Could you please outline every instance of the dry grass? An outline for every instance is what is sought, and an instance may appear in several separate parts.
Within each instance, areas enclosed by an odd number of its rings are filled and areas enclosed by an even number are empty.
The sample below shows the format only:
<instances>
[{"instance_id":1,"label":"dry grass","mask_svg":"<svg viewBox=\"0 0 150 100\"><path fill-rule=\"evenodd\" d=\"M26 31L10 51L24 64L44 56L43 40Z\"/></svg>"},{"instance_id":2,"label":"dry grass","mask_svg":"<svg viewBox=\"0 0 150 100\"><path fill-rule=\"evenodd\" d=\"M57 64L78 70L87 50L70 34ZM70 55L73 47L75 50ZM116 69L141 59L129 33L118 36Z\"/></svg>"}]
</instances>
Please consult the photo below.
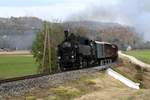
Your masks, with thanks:
<instances>
[{"instance_id":1,"label":"dry grass","mask_svg":"<svg viewBox=\"0 0 150 100\"><path fill-rule=\"evenodd\" d=\"M30 96L26 97L26 100L36 100L36 97L34 96Z\"/></svg>"},{"instance_id":2,"label":"dry grass","mask_svg":"<svg viewBox=\"0 0 150 100\"><path fill-rule=\"evenodd\" d=\"M97 73L92 75L86 76L82 76L79 80L68 82L64 84L66 86L61 86L54 88L52 88L50 89L51 93L55 94L57 98L57 99L59 100L62 100L63 97L63 100L69 100L76 97L80 97L80 96L92 93L98 91L96 92L101 91L102 91L109 88L113 87L114 88L127 88L127 87L123 85L123 84L109 76L103 73ZM62 98L60 99L59 99L58 98ZM68 94L69 92L69 96ZM74 92L71 92L72 91Z\"/></svg>"},{"instance_id":3,"label":"dry grass","mask_svg":"<svg viewBox=\"0 0 150 100\"><path fill-rule=\"evenodd\" d=\"M82 97L74 99L77 100L94 100L92 99L97 100L149 100L150 96L150 90L145 90L143 89L139 90L135 90L127 88L116 88L112 87L112 88L107 89L109 88L107 88L102 91L98 91L84 95Z\"/></svg>"},{"instance_id":4,"label":"dry grass","mask_svg":"<svg viewBox=\"0 0 150 100\"><path fill-rule=\"evenodd\" d=\"M54 94L52 95L53 96L48 98L48 99L53 97L53 98L61 100L59 99L62 98L65 100L69 100L76 97L80 96L81 94L80 90L76 88L72 87L69 87L65 86L67 87L63 86L58 86L60 87L50 88L49 92L50 90L50 93Z\"/></svg>"},{"instance_id":5,"label":"dry grass","mask_svg":"<svg viewBox=\"0 0 150 100\"><path fill-rule=\"evenodd\" d=\"M115 66L112 68L126 77L130 79L135 82L141 83L140 87L143 88L145 88L150 89L150 83L149 85L150 81L150 72L148 70L144 69L139 66L132 64L127 60L123 59L125 60L119 62L118 65L119 66Z\"/></svg>"},{"instance_id":6,"label":"dry grass","mask_svg":"<svg viewBox=\"0 0 150 100\"><path fill-rule=\"evenodd\" d=\"M36 98L36 100L76 100L148 100L149 97L150 99L150 90L146 90L144 89L140 90L136 90L129 88L123 84L119 81L106 74L103 72L96 72L98 73L88 74L82 74L80 78L76 80L72 81L67 81L61 85L57 86L53 86L48 88L43 89L45 88L34 89L30 91L30 92L23 96L12 98L9 100L26 100L28 96L28 100L32 100L31 96L32 97Z\"/></svg>"}]
</instances>

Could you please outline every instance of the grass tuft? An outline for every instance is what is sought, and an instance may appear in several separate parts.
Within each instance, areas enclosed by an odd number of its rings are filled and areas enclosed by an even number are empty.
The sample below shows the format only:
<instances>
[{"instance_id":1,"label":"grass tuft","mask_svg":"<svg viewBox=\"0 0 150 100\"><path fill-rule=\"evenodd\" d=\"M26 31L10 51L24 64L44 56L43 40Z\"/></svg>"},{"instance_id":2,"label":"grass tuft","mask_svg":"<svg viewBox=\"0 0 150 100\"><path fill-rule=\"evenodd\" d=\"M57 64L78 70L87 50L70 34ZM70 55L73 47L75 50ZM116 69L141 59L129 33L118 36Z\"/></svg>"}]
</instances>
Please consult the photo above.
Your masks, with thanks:
<instances>
[{"instance_id":1,"label":"grass tuft","mask_svg":"<svg viewBox=\"0 0 150 100\"><path fill-rule=\"evenodd\" d=\"M26 100L36 100L36 97L34 96L30 96L26 97Z\"/></svg>"},{"instance_id":2,"label":"grass tuft","mask_svg":"<svg viewBox=\"0 0 150 100\"><path fill-rule=\"evenodd\" d=\"M61 99L57 96L50 96L45 100L59 100Z\"/></svg>"},{"instance_id":3,"label":"grass tuft","mask_svg":"<svg viewBox=\"0 0 150 100\"><path fill-rule=\"evenodd\" d=\"M51 87L50 92L53 92L55 94L65 94L67 92L67 88L66 88L62 86L58 86L60 87L52 88Z\"/></svg>"},{"instance_id":4,"label":"grass tuft","mask_svg":"<svg viewBox=\"0 0 150 100\"><path fill-rule=\"evenodd\" d=\"M96 83L96 80L92 79L88 79L87 81L86 79L86 83L89 85L96 85L97 81Z\"/></svg>"},{"instance_id":5,"label":"grass tuft","mask_svg":"<svg viewBox=\"0 0 150 100\"><path fill-rule=\"evenodd\" d=\"M68 87L61 86L54 88L50 88L50 90L49 91L53 94L58 96L60 96L56 98L56 100L58 99L59 100L58 98L64 98L65 100L69 100L76 97L80 96L81 94L80 90L76 89L78 88ZM54 100L55 100L55 99L54 99Z\"/></svg>"}]
</instances>

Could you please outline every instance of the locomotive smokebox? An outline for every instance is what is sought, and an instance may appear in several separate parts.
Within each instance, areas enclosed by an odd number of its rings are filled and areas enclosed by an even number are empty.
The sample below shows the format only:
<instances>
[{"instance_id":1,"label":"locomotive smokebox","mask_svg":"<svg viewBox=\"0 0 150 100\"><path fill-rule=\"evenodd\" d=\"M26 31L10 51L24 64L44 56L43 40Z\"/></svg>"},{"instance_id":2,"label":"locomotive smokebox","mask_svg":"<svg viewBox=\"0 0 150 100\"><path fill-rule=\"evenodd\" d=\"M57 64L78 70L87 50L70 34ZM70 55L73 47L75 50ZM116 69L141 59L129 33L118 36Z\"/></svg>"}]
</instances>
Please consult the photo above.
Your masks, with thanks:
<instances>
[{"instance_id":1,"label":"locomotive smokebox","mask_svg":"<svg viewBox=\"0 0 150 100\"><path fill-rule=\"evenodd\" d=\"M65 39L67 39L68 38L69 30L64 30Z\"/></svg>"}]
</instances>

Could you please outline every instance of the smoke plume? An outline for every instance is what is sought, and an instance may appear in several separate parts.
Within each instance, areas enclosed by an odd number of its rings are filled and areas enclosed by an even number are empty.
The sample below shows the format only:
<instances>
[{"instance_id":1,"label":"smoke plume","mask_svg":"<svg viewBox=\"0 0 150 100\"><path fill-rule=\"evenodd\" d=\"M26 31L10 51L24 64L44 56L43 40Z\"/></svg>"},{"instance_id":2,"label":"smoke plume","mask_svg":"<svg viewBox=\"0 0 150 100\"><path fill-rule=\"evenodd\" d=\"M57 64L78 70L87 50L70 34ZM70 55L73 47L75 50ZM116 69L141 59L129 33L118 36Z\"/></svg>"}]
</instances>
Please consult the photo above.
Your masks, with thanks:
<instances>
[{"instance_id":1,"label":"smoke plume","mask_svg":"<svg viewBox=\"0 0 150 100\"><path fill-rule=\"evenodd\" d=\"M143 36L146 41L150 41L150 1L148 0L119 0L119 3L114 4L105 6L107 5L96 4L92 6L91 5L86 8L86 9L79 13L73 15L68 19L73 20L78 20L76 21L83 20L90 20L94 21L109 22L120 23L118 24L127 25L133 27L134 27L139 34L143 35Z\"/></svg>"}]
</instances>

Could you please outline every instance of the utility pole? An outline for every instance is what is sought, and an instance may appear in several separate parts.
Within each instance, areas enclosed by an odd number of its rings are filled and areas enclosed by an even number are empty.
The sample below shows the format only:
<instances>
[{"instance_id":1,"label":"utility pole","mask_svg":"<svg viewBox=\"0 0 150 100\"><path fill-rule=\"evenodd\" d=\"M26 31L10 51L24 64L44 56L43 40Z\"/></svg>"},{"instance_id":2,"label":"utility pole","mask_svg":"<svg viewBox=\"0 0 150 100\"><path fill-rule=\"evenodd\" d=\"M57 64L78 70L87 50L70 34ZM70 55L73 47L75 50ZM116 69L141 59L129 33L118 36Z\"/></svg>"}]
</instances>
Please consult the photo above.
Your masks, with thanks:
<instances>
[{"instance_id":1,"label":"utility pole","mask_svg":"<svg viewBox=\"0 0 150 100\"><path fill-rule=\"evenodd\" d=\"M49 57L49 61L50 73L52 72L51 59L51 40L52 28L52 23L50 23L50 28L46 31L48 31L48 44L49 54L48 52Z\"/></svg>"},{"instance_id":2,"label":"utility pole","mask_svg":"<svg viewBox=\"0 0 150 100\"><path fill-rule=\"evenodd\" d=\"M51 59L51 42L50 35L52 32L52 26L50 26L50 29L48 24L46 21L44 24L44 36L45 34L44 41L44 45L43 58L42 65L44 74L45 73L51 73L52 72Z\"/></svg>"}]
</instances>

